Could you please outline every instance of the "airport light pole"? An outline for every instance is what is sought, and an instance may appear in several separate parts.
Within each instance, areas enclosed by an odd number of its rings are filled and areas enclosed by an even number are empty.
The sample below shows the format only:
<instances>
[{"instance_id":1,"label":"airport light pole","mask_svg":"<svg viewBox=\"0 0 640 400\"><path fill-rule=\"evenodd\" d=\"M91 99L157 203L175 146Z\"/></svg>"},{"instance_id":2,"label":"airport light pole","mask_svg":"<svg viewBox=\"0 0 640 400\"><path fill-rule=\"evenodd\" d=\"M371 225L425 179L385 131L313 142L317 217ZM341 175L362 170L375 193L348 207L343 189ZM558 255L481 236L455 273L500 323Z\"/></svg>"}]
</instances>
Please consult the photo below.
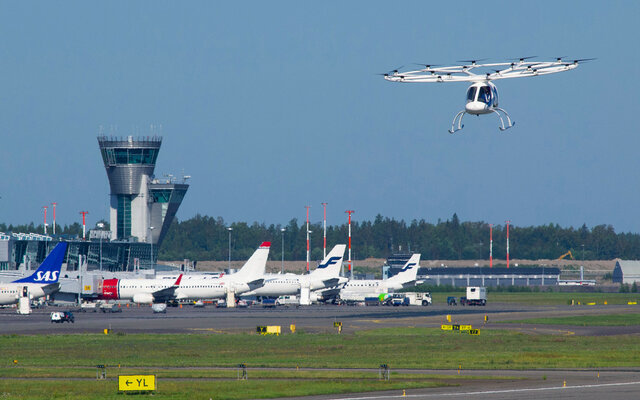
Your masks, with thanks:
<instances>
[{"instance_id":1,"label":"airport light pole","mask_svg":"<svg viewBox=\"0 0 640 400\"><path fill-rule=\"evenodd\" d=\"M492 230L493 224L489 224L490 230L490 267L491 269L493 265L492 252L493 243L492 234Z\"/></svg>"},{"instance_id":2,"label":"airport light pole","mask_svg":"<svg viewBox=\"0 0 640 400\"><path fill-rule=\"evenodd\" d=\"M281 273L284 274L284 233L286 229L287 228L281 228L282 247L282 260L281 269Z\"/></svg>"},{"instance_id":3,"label":"airport light pole","mask_svg":"<svg viewBox=\"0 0 640 400\"><path fill-rule=\"evenodd\" d=\"M101 222L97 224L97 227L100 228L100 238L99 265L100 270L101 272L103 268L102 261L102 244L104 232L104 223Z\"/></svg>"},{"instance_id":4,"label":"airport light pole","mask_svg":"<svg viewBox=\"0 0 640 400\"><path fill-rule=\"evenodd\" d=\"M48 206L43 206L44 212L44 235L47 235L47 210Z\"/></svg>"},{"instance_id":5,"label":"airport light pole","mask_svg":"<svg viewBox=\"0 0 640 400\"><path fill-rule=\"evenodd\" d=\"M55 202L52 203L53 213L53 235L56 235L56 207L57 203Z\"/></svg>"},{"instance_id":6,"label":"airport light pole","mask_svg":"<svg viewBox=\"0 0 640 400\"><path fill-rule=\"evenodd\" d=\"M326 258L326 207L328 203L324 202L320 204L324 205L323 206L323 259Z\"/></svg>"},{"instance_id":7,"label":"airport light pole","mask_svg":"<svg viewBox=\"0 0 640 400\"><path fill-rule=\"evenodd\" d=\"M310 251L310 241L309 220L309 208L312 206L305 206L306 210L306 263L306 270L307 274L309 273Z\"/></svg>"},{"instance_id":8,"label":"airport light pole","mask_svg":"<svg viewBox=\"0 0 640 400\"><path fill-rule=\"evenodd\" d=\"M153 247L153 233L154 227L152 226L149 227L150 232L150 236L151 252L151 265L153 268L154 264Z\"/></svg>"},{"instance_id":9,"label":"airport light pole","mask_svg":"<svg viewBox=\"0 0 640 400\"><path fill-rule=\"evenodd\" d=\"M229 272L231 269L231 233L233 229L232 227L228 227L227 229L228 231L228 235L229 239L228 244L229 242L228 253L228 260L229 258L228 266Z\"/></svg>"},{"instance_id":10,"label":"airport light pole","mask_svg":"<svg viewBox=\"0 0 640 400\"><path fill-rule=\"evenodd\" d=\"M506 255L507 269L509 269L509 225L511 221L507 219L506 224L507 235L506 238Z\"/></svg>"}]
</instances>

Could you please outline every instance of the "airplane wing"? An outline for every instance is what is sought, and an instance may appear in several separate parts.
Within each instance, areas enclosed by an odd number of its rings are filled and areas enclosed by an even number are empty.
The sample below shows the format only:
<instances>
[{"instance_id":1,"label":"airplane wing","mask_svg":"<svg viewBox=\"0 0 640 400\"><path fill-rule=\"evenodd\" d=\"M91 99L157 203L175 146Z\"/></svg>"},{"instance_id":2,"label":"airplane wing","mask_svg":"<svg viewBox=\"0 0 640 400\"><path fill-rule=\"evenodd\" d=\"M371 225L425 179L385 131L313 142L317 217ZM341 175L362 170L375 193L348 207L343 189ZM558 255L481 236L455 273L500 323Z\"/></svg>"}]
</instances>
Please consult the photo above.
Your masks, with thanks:
<instances>
[{"instance_id":1,"label":"airplane wing","mask_svg":"<svg viewBox=\"0 0 640 400\"><path fill-rule=\"evenodd\" d=\"M152 293L155 302L165 302L169 300L175 299L176 297L175 293L177 288L179 287L182 276L182 274L180 274L175 283L170 287L162 289Z\"/></svg>"},{"instance_id":2,"label":"airplane wing","mask_svg":"<svg viewBox=\"0 0 640 400\"><path fill-rule=\"evenodd\" d=\"M56 282L57 283L54 283L46 285L43 286L42 289L45 295L49 295L53 293L58 292L60 289L60 283Z\"/></svg>"},{"instance_id":3,"label":"airplane wing","mask_svg":"<svg viewBox=\"0 0 640 400\"><path fill-rule=\"evenodd\" d=\"M323 281L324 287L328 288L331 287L332 287L340 283L340 279L338 278L332 278Z\"/></svg>"},{"instance_id":4,"label":"airplane wing","mask_svg":"<svg viewBox=\"0 0 640 400\"><path fill-rule=\"evenodd\" d=\"M402 288L412 287L416 285L417 283L417 281L415 280L411 280L413 281L406 282L402 284Z\"/></svg>"},{"instance_id":5,"label":"airplane wing","mask_svg":"<svg viewBox=\"0 0 640 400\"><path fill-rule=\"evenodd\" d=\"M264 284L264 279L261 278L247 283L250 289L250 291L257 289L263 286Z\"/></svg>"}]
</instances>

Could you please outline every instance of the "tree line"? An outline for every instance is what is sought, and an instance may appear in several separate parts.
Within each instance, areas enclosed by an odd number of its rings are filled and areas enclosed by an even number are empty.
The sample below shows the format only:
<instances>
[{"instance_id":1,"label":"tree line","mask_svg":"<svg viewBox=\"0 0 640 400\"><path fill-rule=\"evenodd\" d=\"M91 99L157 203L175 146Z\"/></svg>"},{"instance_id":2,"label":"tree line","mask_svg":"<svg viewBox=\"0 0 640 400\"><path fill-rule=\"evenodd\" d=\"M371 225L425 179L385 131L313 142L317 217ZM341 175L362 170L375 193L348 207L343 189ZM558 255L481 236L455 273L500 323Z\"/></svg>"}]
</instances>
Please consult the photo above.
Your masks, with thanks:
<instances>
[{"instance_id":1,"label":"tree line","mask_svg":"<svg viewBox=\"0 0 640 400\"><path fill-rule=\"evenodd\" d=\"M175 218L159 250L159 260L226 260L229 256L229 232L231 239L231 260L247 260L262 241L271 241L270 260L280 260L284 243L284 260L306 260L306 224L293 218L287 225L238 222L228 223L219 217L197 215L182 222ZM413 220L409 223L379 215L372 221L352 221L352 259L385 258L394 253L421 252L423 259L457 260L462 259L489 259L489 224L485 222L461 222L454 213L450 219L433 223L423 220ZM533 259L555 259L570 250L576 259L596 260L620 258L627 259L640 259L640 235L635 233L616 233L612 225L600 225L589 228L585 225L577 228L549 224L545 225L524 227L510 226L510 258ZM321 260L323 252L323 232L321 223L310 224L311 235L310 242L311 260ZM494 225L493 230L493 257L503 260L506 256L506 226ZM348 241L348 225L346 224L327 226L327 247ZM13 226L0 223L0 232L43 233L43 226L31 224ZM81 223L55 227L57 233L70 237L79 237L82 233Z\"/></svg>"},{"instance_id":2,"label":"tree line","mask_svg":"<svg viewBox=\"0 0 640 400\"><path fill-rule=\"evenodd\" d=\"M423 259L457 260L462 259L489 259L489 224L485 222L461 222L455 213L449 220L432 223L422 220L407 222L377 215L373 221L352 221L352 259L385 258L394 253L421 252ZM231 260L246 260L262 241L271 241L270 259L279 260L282 255L282 239L284 239L284 260L306 260L306 223L293 219L286 225L237 222L228 224L221 218L197 215L185 221L174 220L158 253L161 260L179 260L185 258L196 260L226 260L229 256L229 232L227 228L231 227ZM612 225L600 225L590 228L583 224L580 228L562 227L557 224L524 227L510 226L509 234L511 258L533 259L555 259L570 250L576 259L594 260L619 258L630 259L640 259L640 235L635 233L616 233ZM311 235L310 242L311 260L322 259L323 237L322 223L310 224ZM506 258L506 226L494 225L493 230L493 257L502 259ZM327 248L339 243L348 243L348 225L346 224L327 226Z\"/></svg>"}]
</instances>

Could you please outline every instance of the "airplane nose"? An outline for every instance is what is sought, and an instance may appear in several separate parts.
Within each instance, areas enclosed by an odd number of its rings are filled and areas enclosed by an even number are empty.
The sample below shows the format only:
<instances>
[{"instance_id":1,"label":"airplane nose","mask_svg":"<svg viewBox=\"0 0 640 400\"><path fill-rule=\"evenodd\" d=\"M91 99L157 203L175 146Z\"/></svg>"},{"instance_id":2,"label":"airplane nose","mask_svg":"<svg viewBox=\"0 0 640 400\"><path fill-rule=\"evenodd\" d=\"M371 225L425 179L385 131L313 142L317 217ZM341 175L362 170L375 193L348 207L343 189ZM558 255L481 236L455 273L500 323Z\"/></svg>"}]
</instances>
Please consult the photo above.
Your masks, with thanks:
<instances>
[{"instance_id":1,"label":"airplane nose","mask_svg":"<svg viewBox=\"0 0 640 400\"><path fill-rule=\"evenodd\" d=\"M475 102L470 102L466 104L465 108L468 113L471 114L477 114L485 112L487 110L487 106L485 103L477 101L473 101Z\"/></svg>"}]
</instances>

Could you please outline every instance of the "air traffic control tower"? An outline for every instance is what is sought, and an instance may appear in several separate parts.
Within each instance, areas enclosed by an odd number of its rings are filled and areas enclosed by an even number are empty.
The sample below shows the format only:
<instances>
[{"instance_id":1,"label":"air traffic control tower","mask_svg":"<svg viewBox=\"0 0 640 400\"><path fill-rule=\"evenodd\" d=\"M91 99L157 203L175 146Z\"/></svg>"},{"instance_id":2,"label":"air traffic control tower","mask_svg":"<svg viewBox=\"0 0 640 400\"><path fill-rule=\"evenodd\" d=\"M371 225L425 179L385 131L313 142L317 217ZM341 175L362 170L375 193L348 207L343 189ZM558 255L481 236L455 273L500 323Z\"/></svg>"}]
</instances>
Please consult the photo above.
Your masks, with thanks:
<instances>
[{"instance_id":1,"label":"air traffic control tower","mask_svg":"<svg viewBox=\"0 0 640 400\"><path fill-rule=\"evenodd\" d=\"M161 181L154 178L155 163L162 143L162 137L156 136L134 138L130 136L122 138L99 136L98 141L110 185L110 223L112 240L145 242L160 245L190 185L185 183L177 184L170 179Z\"/></svg>"}]
</instances>

